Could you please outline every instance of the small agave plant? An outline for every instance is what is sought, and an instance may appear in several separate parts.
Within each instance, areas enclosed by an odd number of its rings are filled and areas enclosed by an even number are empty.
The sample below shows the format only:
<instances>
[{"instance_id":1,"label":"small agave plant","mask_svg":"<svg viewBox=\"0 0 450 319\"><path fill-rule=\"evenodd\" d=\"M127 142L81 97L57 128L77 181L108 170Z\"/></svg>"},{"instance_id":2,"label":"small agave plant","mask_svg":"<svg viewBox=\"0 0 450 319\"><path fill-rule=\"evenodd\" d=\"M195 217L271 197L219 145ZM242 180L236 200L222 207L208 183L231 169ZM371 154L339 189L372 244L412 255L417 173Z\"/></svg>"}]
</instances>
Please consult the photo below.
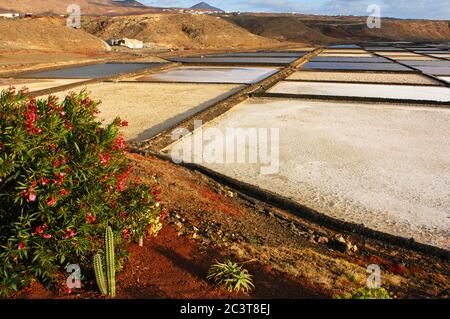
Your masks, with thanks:
<instances>
[{"instance_id":1,"label":"small agave plant","mask_svg":"<svg viewBox=\"0 0 450 319\"><path fill-rule=\"evenodd\" d=\"M213 281L217 286L221 286L225 288L230 292L234 292L238 293L242 292L247 293L251 291L254 287L252 276L249 272L240 265L229 260L224 263L217 262L210 267L207 278Z\"/></svg>"}]
</instances>

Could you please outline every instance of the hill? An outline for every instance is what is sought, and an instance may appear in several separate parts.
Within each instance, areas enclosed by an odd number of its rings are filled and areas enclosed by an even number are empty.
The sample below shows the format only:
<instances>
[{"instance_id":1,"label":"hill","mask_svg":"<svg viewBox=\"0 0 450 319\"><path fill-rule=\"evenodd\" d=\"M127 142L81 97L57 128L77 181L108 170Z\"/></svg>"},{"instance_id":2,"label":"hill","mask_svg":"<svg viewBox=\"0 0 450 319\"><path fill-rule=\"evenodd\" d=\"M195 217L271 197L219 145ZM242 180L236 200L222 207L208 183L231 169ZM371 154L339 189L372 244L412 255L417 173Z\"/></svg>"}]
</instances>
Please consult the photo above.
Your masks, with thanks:
<instances>
[{"instance_id":1,"label":"hill","mask_svg":"<svg viewBox=\"0 0 450 319\"><path fill-rule=\"evenodd\" d=\"M251 32L252 33L265 37L275 39L281 41L287 41L309 43L332 43L335 39L326 35L321 32L309 27L300 20L298 19L292 19L292 17L279 15L270 16L246 15L242 15L240 16L226 17L226 19Z\"/></svg>"},{"instance_id":2,"label":"hill","mask_svg":"<svg viewBox=\"0 0 450 319\"><path fill-rule=\"evenodd\" d=\"M147 7L135 0L78 0L75 2L71 0L0 0L0 10L13 10L22 13L32 13L36 15L40 15L67 14L67 10L68 6L75 3L80 5L81 11L82 14L95 15L112 15L138 13L158 12L161 10L155 8Z\"/></svg>"},{"instance_id":3,"label":"hill","mask_svg":"<svg viewBox=\"0 0 450 319\"><path fill-rule=\"evenodd\" d=\"M210 49L239 48L248 48L267 47L277 45L279 42L253 34L242 28L226 20L206 15L178 14L150 14L148 15L131 16L125 17L121 16L111 17L87 17L82 20L82 26L84 30L102 39L121 38L125 37L137 39L146 42L153 42L171 48Z\"/></svg>"},{"instance_id":4,"label":"hill","mask_svg":"<svg viewBox=\"0 0 450 319\"><path fill-rule=\"evenodd\" d=\"M191 7L190 9L198 10L211 11L224 12L223 10L216 7L212 6L205 2L201 2Z\"/></svg>"},{"instance_id":5,"label":"hill","mask_svg":"<svg viewBox=\"0 0 450 319\"><path fill-rule=\"evenodd\" d=\"M103 41L81 30L69 29L64 26L55 18L46 18L42 18L13 20L9 19L0 19L0 50L32 50L52 52L62 52L66 51L75 52L90 52L105 51L109 50L109 46Z\"/></svg>"},{"instance_id":6,"label":"hill","mask_svg":"<svg viewBox=\"0 0 450 319\"><path fill-rule=\"evenodd\" d=\"M307 42L319 44L325 44L339 42L359 42L382 41L430 41L445 42L450 40L450 29L448 26L448 21L424 20L410 20L390 19L386 18L382 20L382 28L378 29L368 29L365 17L348 17L293 15L281 14L276 15L272 14L244 14L236 16L226 15L224 18L253 33L262 36L279 40L285 40L297 42Z\"/></svg>"}]
</instances>

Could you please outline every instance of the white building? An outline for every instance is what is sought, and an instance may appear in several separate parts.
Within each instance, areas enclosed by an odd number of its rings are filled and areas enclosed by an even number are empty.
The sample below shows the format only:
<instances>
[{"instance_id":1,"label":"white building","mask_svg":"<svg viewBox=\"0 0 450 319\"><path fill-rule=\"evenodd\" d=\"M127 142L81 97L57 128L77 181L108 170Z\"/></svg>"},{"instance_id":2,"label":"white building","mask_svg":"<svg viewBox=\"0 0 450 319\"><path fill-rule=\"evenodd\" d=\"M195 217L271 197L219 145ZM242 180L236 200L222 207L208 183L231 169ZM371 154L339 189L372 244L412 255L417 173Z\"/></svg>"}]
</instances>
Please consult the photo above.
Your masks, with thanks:
<instances>
[{"instance_id":1,"label":"white building","mask_svg":"<svg viewBox=\"0 0 450 319\"><path fill-rule=\"evenodd\" d=\"M140 49L144 48L144 42L136 39L132 39L125 38L117 40L113 39L107 41L107 43L111 46L123 46L127 47L131 49Z\"/></svg>"},{"instance_id":2,"label":"white building","mask_svg":"<svg viewBox=\"0 0 450 319\"><path fill-rule=\"evenodd\" d=\"M20 14L19 13L11 12L0 12L0 19L1 17L6 18L12 19L15 18L19 18L20 16Z\"/></svg>"}]
</instances>

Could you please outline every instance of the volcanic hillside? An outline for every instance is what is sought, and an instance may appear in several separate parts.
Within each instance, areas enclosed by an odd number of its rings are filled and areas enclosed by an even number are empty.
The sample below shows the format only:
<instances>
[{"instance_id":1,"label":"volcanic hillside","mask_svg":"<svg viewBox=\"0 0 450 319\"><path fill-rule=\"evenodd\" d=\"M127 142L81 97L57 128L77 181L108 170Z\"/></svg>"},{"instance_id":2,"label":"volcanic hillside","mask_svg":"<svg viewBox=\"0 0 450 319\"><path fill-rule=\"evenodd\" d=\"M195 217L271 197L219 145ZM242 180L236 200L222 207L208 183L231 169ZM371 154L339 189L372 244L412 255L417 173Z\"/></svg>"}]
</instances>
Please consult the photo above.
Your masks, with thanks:
<instances>
[{"instance_id":1,"label":"volcanic hillside","mask_svg":"<svg viewBox=\"0 0 450 319\"><path fill-rule=\"evenodd\" d=\"M280 40L307 42L322 44L337 42L394 41L433 41L444 42L450 40L450 30L448 21L412 20L386 19L382 19L382 27L379 29L369 29L366 24L366 17L348 17L306 16L300 15L294 16L290 15L248 14L250 15L229 16L225 16L226 19L246 29L251 32L262 36Z\"/></svg>"},{"instance_id":2,"label":"volcanic hillside","mask_svg":"<svg viewBox=\"0 0 450 319\"><path fill-rule=\"evenodd\" d=\"M66 51L75 52L88 52L105 51L110 49L108 45L103 41L81 30L70 29L66 27L54 18L43 18L34 19L20 19L16 20L4 19L0 19L0 50L34 50L50 52L62 52Z\"/></svg>"},{"instance_id":3,"label":"volcanic hillside","mask_svg":"<svg viewBox=\"0 0 450 319\"><path fill-rule=\"evenodd\" d=\"M223 19L207 15L179 14L152 14L145 15L122 17L87 17L82 20L82 26L84 30L96 36L105 40L113 38L133 38L147 42L152 42L169 47L174 48L209 49L220 48L250 48L276 46L279 42L253 34L242 28L234 24Z\"/></svg>"},{"instance_id":4,"label":"volcanic hillside","mask_svg":"<svg viewBox=\"0 0 450 319\"><path fill-rule=\"evenodd\" d=\"M80 6L82 14L95 15L112 15L138 13L158 12L161 10L159 9L144 6L140 2L133 0L79 0L75 1L71 0L0 0L0 10L2 9L6 11L10 10L22 13L31 13L37 15L68 14L67 9L70 4L77 4Z\"/></svg>"}]
</instances>

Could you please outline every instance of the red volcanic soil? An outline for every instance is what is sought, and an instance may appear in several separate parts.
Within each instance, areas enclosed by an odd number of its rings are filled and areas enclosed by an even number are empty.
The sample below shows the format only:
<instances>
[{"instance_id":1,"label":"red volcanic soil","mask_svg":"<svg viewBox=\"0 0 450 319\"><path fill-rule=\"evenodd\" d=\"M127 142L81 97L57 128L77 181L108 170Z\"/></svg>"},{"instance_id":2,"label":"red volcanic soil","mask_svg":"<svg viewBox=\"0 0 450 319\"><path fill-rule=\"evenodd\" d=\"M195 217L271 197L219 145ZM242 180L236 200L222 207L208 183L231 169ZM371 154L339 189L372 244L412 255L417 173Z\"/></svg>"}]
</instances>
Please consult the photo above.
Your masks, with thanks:
<instances>
[{"instance_id":1,"label":"red volcanic soil","mask_svg":"<svg viewBox=\"0 0 450 319\"><path fill-rule=\"evenodd\" d=\"M133 245L130 249L130 261L126 266L124 273L120 274L117 279L119 283L117 289L119 298L187 298L192 299L215 298L274 298L304 298L319 297L318 293L303 287L302 283L258 264L250 264L246 267L254 276L255 290L249 295L241 294L237 295L211 285L206 279L209 266L217 260L226 260L226 256L221 256L211 248L200 247L195 240L183 236L179 237L173 226L167 226L157 238L149 240L143 248Z\"/></svg>"},{"instance_id":2,"label":"red volcanic soil","mask_svg":"<svg viewBox=\"0 0 450 319\"><path fill-rule=\"evenodd\" d=\"M255 298L272 299L325 298L351 291L365 284L366 268L369 264L378 264L382 268L384 285L401 298L448 298L449 268L447 259L433 257L353 234L340 233L300 218L285 219L286 213L273 207L249 199L199 173L150 156L130 154L129 158L133 165L135 175L141 182L161 189L161 205L169 211L162 232L155 238L147 238L143 247L133 244L128 245L129 257L122 270L117 275L117 297L121 299L202 299ZM209 267L217 261L223 262L228 259L243 263L253 277L255 288L250 294L234 294L215 286L206 279ZM66 288L49 290L36 280L30 286L15 294L12 298L102 299L94 282L83 282L83 289L68 292ZM322 240L327 239L332 244L337 235L358 246L357 252L341 252ZM57 286L64 287L68 274L60 273L57 279Z\"/></svg>"},{"instance_id":3,"label":"red volcanic soil","mask_svg":"<svg viewBox=\"0 0 450 319\"><path fill-rule=\"evenodd\" d=\"M142 247L132 243L129 247L130 257L123 271L117 277L117 298L122 299L225 299L238 298L242 299L251 298L311 298L326 297L323 293L317 291L294 278L276 271L267 266L263 266L257 263L247 265L246 267L254 277L255 290L250 295L230 293L225 289L216 287L206 280L207 273L209 266L217 260L222 261L226 260L227 256L222 256L211 248L200 246L194 239L179 235L174 226L169 224L165 226L158 237L147 239ZM66 291L54 292L47 289L38 281L34 281L31 285L12 297L20 299L55 299L102 298L95 290L94 286L78 291L74 290L70 293Z\"/></svg>"}]
</instances>

